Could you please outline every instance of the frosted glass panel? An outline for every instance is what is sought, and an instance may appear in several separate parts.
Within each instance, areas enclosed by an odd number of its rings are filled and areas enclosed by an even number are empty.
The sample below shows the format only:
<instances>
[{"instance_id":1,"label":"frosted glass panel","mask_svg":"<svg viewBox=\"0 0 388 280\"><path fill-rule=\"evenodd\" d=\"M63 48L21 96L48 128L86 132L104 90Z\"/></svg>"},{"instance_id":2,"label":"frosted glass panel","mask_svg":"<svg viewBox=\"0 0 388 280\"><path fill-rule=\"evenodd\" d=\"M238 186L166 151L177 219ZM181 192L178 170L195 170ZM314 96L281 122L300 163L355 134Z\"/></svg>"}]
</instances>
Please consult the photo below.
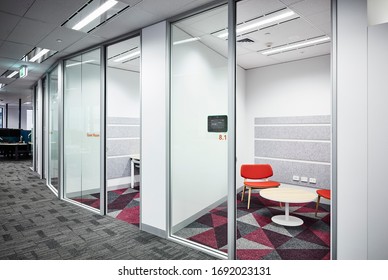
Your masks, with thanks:
<instances>
[{"instance_id":1,"label":"frosted glass panel","mask_svg":"<svg viewBox=\"0 0 388 280\"><path fill-rule=\"evenodd\" d=\"M66 197L100 210L100 50L96 50L65 61L64 116L64 175L65 193Z\"/></svg>"},{"instance_id":2,"label":"frosted glass panel","mask_svg":"<svg viewBox=\"0 0 388 280\"><path fill-rule=\"evenodd\" d=\"M171 205L171 231L173 235L180 237L223 252L227 252L227 188L228 136L226 131L209 131L212 125L208 126L209 116L226 116L228 112L228 78L227 58L214 50L208 45L216 44L227 51L227 41L213 34L217 27L213 30L207 29L207 34L200 34L190 27L192 23L203 26L216 26L223 27L227 26L227 7L224 6L172 24L171 61Z\"/></svg>"}]
</instances>

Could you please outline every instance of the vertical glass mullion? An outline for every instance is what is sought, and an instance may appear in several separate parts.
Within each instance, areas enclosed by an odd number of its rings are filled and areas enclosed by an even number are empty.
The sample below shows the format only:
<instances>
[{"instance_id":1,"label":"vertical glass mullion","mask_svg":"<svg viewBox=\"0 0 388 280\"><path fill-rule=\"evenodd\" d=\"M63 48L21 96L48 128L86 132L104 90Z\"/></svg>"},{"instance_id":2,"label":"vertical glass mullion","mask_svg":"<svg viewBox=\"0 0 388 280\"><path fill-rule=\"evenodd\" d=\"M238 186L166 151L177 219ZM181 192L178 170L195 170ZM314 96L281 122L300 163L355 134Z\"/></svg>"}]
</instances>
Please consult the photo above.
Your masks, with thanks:
<instances>
[{"instance_id":1,"label":"vertical glass mullion","mask_svg":"<svg viewBox=\"0 0 388 280\"><path fill-rule=\"evenodd\" d=\"M235 0L228 0L228 117L228 133L229 137L228 142L228 196L227 200L228 210L228 259L236 259L236 240L237 236L236 225L236 217L237 219L236 210L236 4Z\"/></svg>"}]
</instances>

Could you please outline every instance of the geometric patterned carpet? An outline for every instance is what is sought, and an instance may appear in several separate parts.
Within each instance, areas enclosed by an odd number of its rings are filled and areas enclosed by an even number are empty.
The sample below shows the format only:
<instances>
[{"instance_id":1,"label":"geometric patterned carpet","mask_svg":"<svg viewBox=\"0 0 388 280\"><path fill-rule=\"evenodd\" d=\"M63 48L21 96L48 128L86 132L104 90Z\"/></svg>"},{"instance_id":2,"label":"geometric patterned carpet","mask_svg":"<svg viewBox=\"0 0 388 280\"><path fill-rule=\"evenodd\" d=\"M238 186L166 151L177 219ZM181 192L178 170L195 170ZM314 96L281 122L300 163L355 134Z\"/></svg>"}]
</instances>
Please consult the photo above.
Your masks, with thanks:
<instances>
[{"instance_id":1,"label":"geometric patterned carpet","mask_svg":"<svg viewBox=\"0 0 388 280\"><path fill-rule=\"evenodd\" d=\"M288 227L279 225L272 222L271 217L275 215L284 214L284 209L280 208L279 203L262 198L258 193L252 193L251 206L247 209L247 199L243 202L240 201L240 193L237 197L237 258L241 260L330 260L330 205L319 204L318 217L315 217L315 202L290 205L290 214L300 218L304 221L303 225L295 227ZM226 202L210 211L186 227L175 233L174 235L226 252L227 248L227 211Z\"/></svg>"},{"instance_id":2,"label":"geometric patterned carpet","mask_svg":"<svg viewBox=\"0 0 388 280\"><path fill-rule=\"evenodd\" d=\"M120 220L127 222L127 223L135 225L139 227L140 219L140 197L139 186L135 186L133 189L129 187L121 189L108 192L108 215Z\"/></svg>"},{"instance_id":3,"label":"geometric patterned carpet","mask_svg":"<svg viewBox=\"0 0 388 280\"><path fill-rule=\"evenodd\" d=\"M134 188L127 187L120 189L108 192L108 215L115 218L137 226L139 228L140 218L140 197L139 186L135 186ZM100 196L99 192L94 194L84 195L83 197L79 197L71 198L74 200L87 205L94 208L99 209L100 205Z\"/></svg>"}]
</instances>

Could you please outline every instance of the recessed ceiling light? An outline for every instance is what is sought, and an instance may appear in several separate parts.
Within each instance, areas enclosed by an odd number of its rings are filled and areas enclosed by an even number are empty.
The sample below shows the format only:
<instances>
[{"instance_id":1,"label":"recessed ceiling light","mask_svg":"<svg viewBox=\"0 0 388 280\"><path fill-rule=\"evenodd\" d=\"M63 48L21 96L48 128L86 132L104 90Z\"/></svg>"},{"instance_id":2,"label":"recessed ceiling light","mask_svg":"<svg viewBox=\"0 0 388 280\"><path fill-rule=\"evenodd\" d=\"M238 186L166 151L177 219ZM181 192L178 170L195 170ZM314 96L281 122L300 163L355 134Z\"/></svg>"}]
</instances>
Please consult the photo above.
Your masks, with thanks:
<instances>
[{"instance_id":1,"label":"recessed ceiling light","mask_svg":"<svg viewBox=\"0 0 388 280\"><path fill-rule=\"evenodd\" d=\"M138 55L140 55L140 51L135 51L137 52L134 52L125 56L122 57L115 60L113 61L116 62L120 62L130 58L134 57Z\"/></svg>"},{"instance_id":2,"label":"recessed ceiling light","mask_svg":"<svg viewBox=\"0 0 388 280\"><path fill-rule=\"evenodd\" d=\"M80 30L99 16L101 15L110 9L118 3L118 1L113 0L109 0L106 2L91 13L75 25L71 28L75 30Z\"/></svg>"},{"instance_id":3,"label":"recessed ceiling light","mask_svg":"<svg viewBox=\"0 0 388 280\"><path fill-rule=\"evenodd\" d=\"M56 42L61 43L63 41L61 39L57 39Z\"/></svg>"},{"instance_id":4,"label":"recessed ceiling light","mask_svg":"<svg viewBox=\"0 0 388 280\"><path fill-rule=\"evenodd\" d=\"M191 38L178 41L174 42L173 41L173 45L177 45L186 43L191 42L197 41L201 39L198 37L193 37L195 38Z\"/></svg>"},{"instance_id":5,"label":"recessed ceiling light","mask_svg":"<svg viewBox=\"0 0 388 280\"><path fill-rule=\"evenodd\" d=\"M34 56L30 59L29 58L29 62L34 62L43 56L51 50L48 49L43 49L40 51Z\"/></svg>"},{"instance_id":6,"label":"recessed ceiling light","mask_svg":"<svg viewBox=\"0 0 388 280\"><path fill-rule=\"evenodd\" d=\"M324 42L330 41L330 37L326 36L325 37L309 40L304 41L302 42L291 44L284 46L276 48L261 52L261 54L266 55L274 54L277 53L293 49L297 49L301 47L312 45Z\"/></svg>"},{"instance_id":7,"label":"recessed ceiling light","mask_svg":"<svg viewBox=\"0 0 388 280\"><path fill-rule=\"evenodd\" d=\"M261 19L260 20L250 24L245 25L236 29L236 33L238 34L243 32L257 28L264 25L268 24L285 19L295 15L295 12L289 10L284 11L282 13L278 13L275 15L270 16L266 16ZM225 38L229 35L227 31L217 36L220 38Z\"/></svg>"},{"instance_id":8,"label":"recessed ceiling light","mask_svg":"<svg viewBox=\"0 0 388 280\"><path fill-rule=\"evenodd\" d=\"M17 71L13 71L12 73L7 76L7 78L13 78L16 74L20 73Z\"/></svg>"},{"instance_id":9,"label":"recessed ceiling light","mask_svg":"<svg viewBox=\"0 0 388 280\"><path fill-rule=\"evenodd\" d=\"M76 66L78 65L90 63L96 61L94 60L86 60L88 61L78 62L66 65L66 68Z\"/></svg>"}]
</instances>

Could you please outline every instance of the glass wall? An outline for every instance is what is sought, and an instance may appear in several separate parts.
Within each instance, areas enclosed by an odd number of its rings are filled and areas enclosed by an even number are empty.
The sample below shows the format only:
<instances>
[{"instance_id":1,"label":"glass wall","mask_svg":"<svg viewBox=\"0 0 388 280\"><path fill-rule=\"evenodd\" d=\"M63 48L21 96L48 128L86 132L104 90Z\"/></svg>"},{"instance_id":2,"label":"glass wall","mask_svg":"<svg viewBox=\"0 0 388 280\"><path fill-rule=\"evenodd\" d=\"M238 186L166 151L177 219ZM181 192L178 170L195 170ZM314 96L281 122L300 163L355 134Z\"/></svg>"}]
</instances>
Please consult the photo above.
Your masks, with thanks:
<instances>
[{"instance_id":1,"label":"glass wall","mask_svg":"<svg viewBox=\"0 0 388 280\"><path fill-rule=\"evenodd\" d=\"M171 24L171 30L171 152L171 208L170 215L171 232L174 237L188 241L219 253L227 253L227 234L228 154L228 134L227 130L228 104L228 61L227 57L228 45L226 40L227 14L227 6L225 5Z\"/></svg>"},{"instance_id":2,"label":"glass wall","mask_svg":"<svg viewBox=\"0 0 388 280\"><path fill-rule=\"evenodd\" d=\"M116 218L138 226L140 214L140 119L140 37L138 36L107 47L106 68L106 142L107 148L106 158L107 214Z\"/></svg>"},{"instance_id":3,"label":"glass wall","mask_svg":"<svg viewBox=\"0 0 388 280\"><path fill-rule=\"evenodd\" d=\"M99 49L65 60L64 65L64 197L68 198L96 209L100 209L100 192L101 188L100 169L101 162L100 157L101 140L100 136L101 126L100 122L101 118L100 102L101 92L100 78L101 74L100 49Z\"/></svg>"},{"instance_id":4,"label":"glass wall","mask_svg":"<svg viewBox=\"0 0 388 280\"><path fill-rule=\"evenodd\" d=\"M52 187L58 192L59 186L59 182L58 178L59 172L59 144L58 140L59 128L59 95L58 72L58 65L49 75L49 83L48 106L48 161L49 159L48 168L48 172L47 181L48 185Z\"/></svg>"}]
</instances>

